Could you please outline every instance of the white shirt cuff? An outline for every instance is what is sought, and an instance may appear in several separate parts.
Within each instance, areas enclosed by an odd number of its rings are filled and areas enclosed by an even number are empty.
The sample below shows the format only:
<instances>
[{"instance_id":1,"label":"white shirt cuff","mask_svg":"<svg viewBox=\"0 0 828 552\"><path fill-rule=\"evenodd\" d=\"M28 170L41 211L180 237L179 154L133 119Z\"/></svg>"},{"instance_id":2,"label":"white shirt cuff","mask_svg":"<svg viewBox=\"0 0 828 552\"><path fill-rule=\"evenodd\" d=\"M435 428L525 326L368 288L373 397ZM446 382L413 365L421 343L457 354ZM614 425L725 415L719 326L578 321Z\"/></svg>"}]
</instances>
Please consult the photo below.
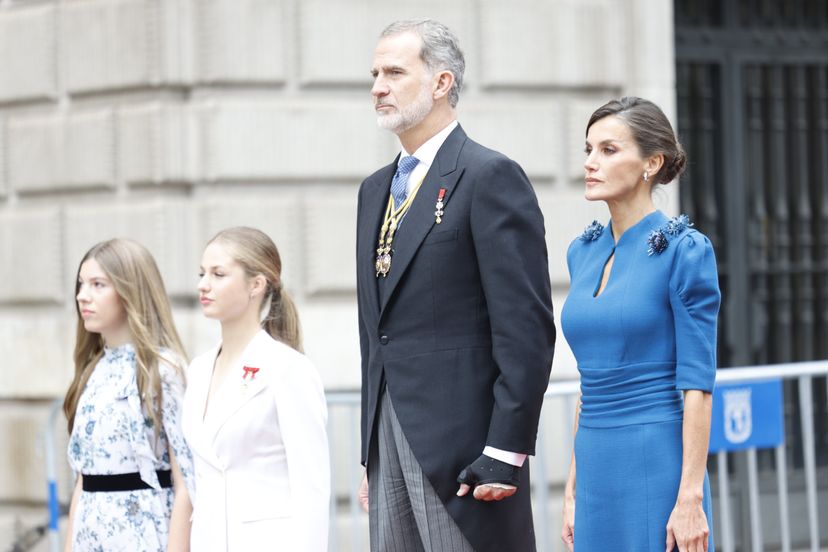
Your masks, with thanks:
<instances>
[{"instance_id":1,"label":"white shirt cuff","mask_svg":"<svg viewBox=\"0 0 828 552\"><path fill-rule=\"evenodd\" d=\"M486 446L483 451L483 454L494 459L519 467L523 467L522 466L527 456L528 455L524 454L506 451L489 446Z\"/></svg>"}]
</instances>

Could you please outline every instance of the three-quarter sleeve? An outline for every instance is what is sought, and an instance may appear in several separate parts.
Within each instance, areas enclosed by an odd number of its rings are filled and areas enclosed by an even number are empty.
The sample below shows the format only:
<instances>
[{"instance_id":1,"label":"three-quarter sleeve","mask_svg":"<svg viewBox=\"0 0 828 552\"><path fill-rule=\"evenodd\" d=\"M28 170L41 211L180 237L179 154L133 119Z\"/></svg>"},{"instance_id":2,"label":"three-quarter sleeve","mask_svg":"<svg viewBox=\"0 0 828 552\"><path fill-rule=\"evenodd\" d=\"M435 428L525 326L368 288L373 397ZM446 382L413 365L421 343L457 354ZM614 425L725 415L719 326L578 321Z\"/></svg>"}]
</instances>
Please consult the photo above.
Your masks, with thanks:
<instances>
[{"instance_id":1,"label":"three-quarter sleeve","mask_svg":"<svg viewBox=\"0 0 828 552\"><path fill-rule=\"evenodd\" d=\"M669 286L670 302L673 312L676 336L676 388L680 390L694 389L712 392L715 380L716 361L717 322L721 297L718 282L718 275L714 251L711 242L703 235L694 230L677 240L675 257Z\"/></svg>"},{"instance_id":2,"label":"three-quarter sleeve","mask_svg":"<svg viewBox=\"0 0 828 552\"><path fill-rule=\"evenodd\" d=\"M162 388L162 421L167 440L177 462L192 502L195 498L194 479L194 466L192 456L183 434L181 423L183 400L185 385L183 371L162 361L159 366Z\"/></svg>"}]
</instances>

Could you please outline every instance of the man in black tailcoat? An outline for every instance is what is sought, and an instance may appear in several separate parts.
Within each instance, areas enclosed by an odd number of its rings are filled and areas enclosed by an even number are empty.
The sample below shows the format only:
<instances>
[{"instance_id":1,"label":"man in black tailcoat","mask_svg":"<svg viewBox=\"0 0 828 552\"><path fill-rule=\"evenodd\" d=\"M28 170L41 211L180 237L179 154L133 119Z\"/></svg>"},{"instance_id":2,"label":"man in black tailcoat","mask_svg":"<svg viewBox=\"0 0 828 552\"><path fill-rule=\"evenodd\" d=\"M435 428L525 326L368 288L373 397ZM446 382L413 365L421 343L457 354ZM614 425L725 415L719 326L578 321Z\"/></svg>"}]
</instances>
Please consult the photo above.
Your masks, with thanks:
<instances>
[{"instance_id":1,"label":"man in black tailcoat","mask_svg":"<svg viewBox=\"0 0 828 552\"><path fill-rule=\"evenodd\" d=\"M527 457L534 453L539 416L551 366L555 337L543 218L530 182L518 163L469 139L458 123L455 109L462 83L465 62L454 35L442 24L429 20L395 22L382 33L374 55L372 92L379 125L397 134L403 150L395 160L363 181L359 194L357 249L359 328L362 362L362 463L368 467L360 496L370 509L371 550L385 552L427 550L520 552L535 550Z\"/></svg>"}]
</instances>

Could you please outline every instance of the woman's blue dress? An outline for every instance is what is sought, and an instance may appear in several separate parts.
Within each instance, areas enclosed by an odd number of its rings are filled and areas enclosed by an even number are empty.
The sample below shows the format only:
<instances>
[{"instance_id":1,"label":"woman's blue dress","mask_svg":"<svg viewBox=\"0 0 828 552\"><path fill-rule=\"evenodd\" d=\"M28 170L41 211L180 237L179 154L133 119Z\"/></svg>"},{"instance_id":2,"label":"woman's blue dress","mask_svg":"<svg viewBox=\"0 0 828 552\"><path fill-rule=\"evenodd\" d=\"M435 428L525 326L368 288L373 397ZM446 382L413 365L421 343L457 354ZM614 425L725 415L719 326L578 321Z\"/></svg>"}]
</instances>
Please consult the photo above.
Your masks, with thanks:
<instances>
[{"instance_id":1,"label":"woman's blue dress","mask_svg":"<svg viewBox=\"0 0 828 552\"><path fill-rule=\"evenodd\" d=\"M664 551L666 540L666 526L678 495L682 463L683 390L713 391L716 365L716 328L720 297L715 257L710 240L678 219L668 219L661 211L655 211L624 232L616 245L610 225L602 231L596 224L571 244L567 256L571 286L562 314L562 329L576 357L581 378L582 404L575 442L576 480L574 541L576 551ZM708 550L714 550L709 481L705 474L703 504L711 532ZM605 264L614 252L614 261L605 289L597 296Z\"/></svg>"}]
</instances>

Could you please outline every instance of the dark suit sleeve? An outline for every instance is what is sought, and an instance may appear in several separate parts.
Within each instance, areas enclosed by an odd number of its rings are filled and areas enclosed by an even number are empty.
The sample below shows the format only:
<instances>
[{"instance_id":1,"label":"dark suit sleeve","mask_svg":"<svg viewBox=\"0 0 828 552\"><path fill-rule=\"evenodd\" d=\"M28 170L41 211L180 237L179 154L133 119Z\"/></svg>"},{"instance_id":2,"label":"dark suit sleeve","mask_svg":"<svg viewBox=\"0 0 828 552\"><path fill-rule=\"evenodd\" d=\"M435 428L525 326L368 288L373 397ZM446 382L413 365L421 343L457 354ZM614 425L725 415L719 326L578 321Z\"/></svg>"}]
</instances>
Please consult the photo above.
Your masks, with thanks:
<instances>
[{"instance_id":1,"label":"dark suit sleeve","mask_svg":"<svg viewBox=\"0 0 828 552\"><path fill-rule=\"evenodd\" d=\"M361 365L361 387L362 391L360 428L361 432L361 463L364 467L367 463L366 445L367 433L368 404L367 397L368 383L367 379L369 354L368 353L368 340L362 310L361 301L357 301L358 309L358 328L360 345ZM362 208L362 185L358 194L356 254L357 268L364 260L359 257L360 246L359 235L360 221L363 215Z\"/></svg>"},{"instance_id":2,"label":"dark suit sleeve","mask_svg":"<svg viewBox=\"0 0 828 552\"><path fill-rule=\"evenodd\" d=\"M492 332L492 355L498 371L493 391L494 401L486 445L513 452L534 454L539 416L549 376L554 348L555 334L543 217L534 192L523 170L514 162L498 155L474 173L474 193L471 210L471 226Z\"/></svg>"}]
</instances>

